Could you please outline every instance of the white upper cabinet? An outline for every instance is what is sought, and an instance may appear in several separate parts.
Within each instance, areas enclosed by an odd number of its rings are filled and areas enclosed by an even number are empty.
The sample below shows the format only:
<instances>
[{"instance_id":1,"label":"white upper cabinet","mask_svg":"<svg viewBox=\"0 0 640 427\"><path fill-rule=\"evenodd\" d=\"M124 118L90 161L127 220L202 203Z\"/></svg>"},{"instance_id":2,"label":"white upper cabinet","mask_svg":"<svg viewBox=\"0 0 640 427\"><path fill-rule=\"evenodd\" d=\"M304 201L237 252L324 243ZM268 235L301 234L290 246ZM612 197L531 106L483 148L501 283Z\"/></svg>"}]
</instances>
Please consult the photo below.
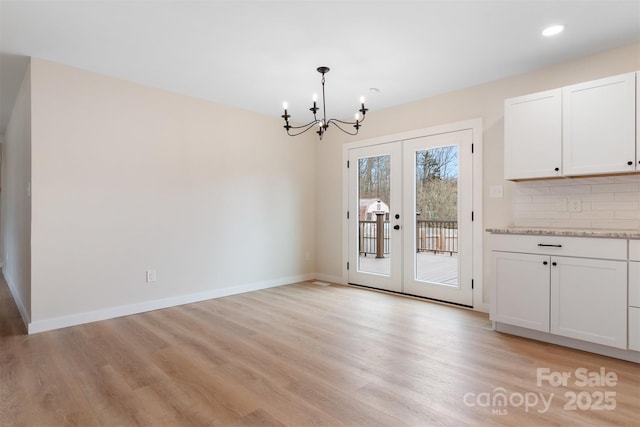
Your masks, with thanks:
<instances>
[{"instance_id":1,"label":"white upper cabinet","mask_svg":"<svg viewBox=\"0 0 640 427\"><path fill-rule=\"evenodd\" d=\"M562 116L562 89L556 89L538 93L505 100L505 179L514 180L532 178L543 178L561 176L562 162L561 158Z\"/></svg>"},{"instance_id":2,"label":"white upper cabinet","mask_svg":"<svg viewBox=\"0 0 640 427\"><path fill-rule=\"evenodd\" d=\"M636 138L636 121L640 124L640 72L633 72L505 100L504 131L504 171L505 179L512 180L623 173L640 171L640 138Z\"/></svg>"},{"instance_id":3,"label":"white upper cabinet","mask_svg":"<svg viewBox=\"0 0 640 427\"><path fill-rule=\"evenodd\" d=\"M635 97L636 83L636 72L573 85L563 88L562 100L563 126L563 174L567 176L629 172L636 170L636 142L635 133L636 101Z\"/></svg>"}]
</instances>

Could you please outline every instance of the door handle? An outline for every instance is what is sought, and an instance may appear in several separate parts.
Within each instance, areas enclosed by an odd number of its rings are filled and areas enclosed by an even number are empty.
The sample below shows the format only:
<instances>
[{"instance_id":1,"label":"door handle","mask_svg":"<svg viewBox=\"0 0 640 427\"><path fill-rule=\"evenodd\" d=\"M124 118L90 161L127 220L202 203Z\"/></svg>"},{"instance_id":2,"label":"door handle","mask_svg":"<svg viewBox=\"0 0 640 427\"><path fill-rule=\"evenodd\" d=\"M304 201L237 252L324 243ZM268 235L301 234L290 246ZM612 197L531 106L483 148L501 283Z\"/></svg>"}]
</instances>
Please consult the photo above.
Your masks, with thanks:
<instances>
[{"instance_id":1,"label":"door handle","mask_svg":"<svg viewBox=\"0 0 640 427\"><path fill-rule=\"evenodd\" d=\"M400 229L400 225L394 225L394 230L399 230Z\"/></svg>"}]
</instances>

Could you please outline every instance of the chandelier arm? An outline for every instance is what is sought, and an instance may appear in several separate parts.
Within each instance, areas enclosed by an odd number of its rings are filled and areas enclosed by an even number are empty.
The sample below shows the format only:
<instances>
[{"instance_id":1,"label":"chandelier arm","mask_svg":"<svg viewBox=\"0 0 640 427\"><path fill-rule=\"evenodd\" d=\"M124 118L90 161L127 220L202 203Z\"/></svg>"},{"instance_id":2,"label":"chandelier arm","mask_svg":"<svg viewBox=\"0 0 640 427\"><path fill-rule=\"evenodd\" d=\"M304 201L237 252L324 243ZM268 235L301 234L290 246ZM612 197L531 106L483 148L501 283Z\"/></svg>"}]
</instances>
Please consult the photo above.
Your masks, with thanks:
<instances>
[{"instance_id":1,"label":"chandelier arm","mask_svg":"<svg viewBox=\"0 0 640 427\"><path fill-rule=\"evenodd\" d=\"M331 119L330 118L329 123L339 123L347 125L355 125L356 123L355 121L351 122L339 120L337 119ZM363 120L359 120L358 123L361 123L362 121Z\"/></svg>"},{"instance_id":2,"label":"chandelier arm","mask_svg":"<svg viewBox=\"0 0 640 427\"><path fill-rule=\"evenodd\" d=\"M341 127L338 123L348 124L353 125L356 123L352 123L346 122L335 119L330 119L328 123L332 123L339 129L343 132L349 135L353 136L358 134L358 130L357 128L355 132L351 132Z\"/></svg>"},{"instance_id":3,"label":"chandelier arm","mask_svg":"<svg viewBox=\"0 0 640 427\"><path fill-rule=\"evenodd\" d=\"M299 126L295 126L289 125L289 128L294 129L300 129L314 126L321 122L321 120L314 120L306 124Z\"/></svg>"},{"instance_id":4,"label":"chandelier arm","mask_svg":"<svg viewBox=\"0 0 640 427\"><path fill-rule=\"evenodd\" d=\"M289 129L287 129L287 134L290 136L297 136L302 134L315 127L320 121L319 120L315 120L307 124L300 126L291 126L288 128L296 130L301 129L304 129L299 132L297 132L291 133Z\"/></svg>"}]
</instances>

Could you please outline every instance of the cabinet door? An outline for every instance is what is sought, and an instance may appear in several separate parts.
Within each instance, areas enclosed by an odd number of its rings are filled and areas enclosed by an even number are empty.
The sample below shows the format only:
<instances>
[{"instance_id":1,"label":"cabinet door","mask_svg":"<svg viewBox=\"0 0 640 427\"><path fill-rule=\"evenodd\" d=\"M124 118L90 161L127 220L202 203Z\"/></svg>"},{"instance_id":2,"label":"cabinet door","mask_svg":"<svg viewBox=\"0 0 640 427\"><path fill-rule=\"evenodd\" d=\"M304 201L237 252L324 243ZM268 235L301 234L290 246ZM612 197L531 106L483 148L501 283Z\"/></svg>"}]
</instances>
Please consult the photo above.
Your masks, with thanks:
<instances>
[{"instance_id":1,"label":"cabinet door","mask_svg":"<svg viewBox=\"0 0 640 427\"><path fill-rule=\"evenodd\" d=\"M627 305L640 308L640 262L630 261L629 264L629 276L628 293L629 301Z\"/></svg>"},{"instance_id":2,"label":"cabinet door","mask_svg":"<svg viewBox=\"0 0 640 427\"><path fill-rule=\"evenodd\" d=\"M631 350L640 351L640 308L636 307L629 307L629 343L628 348Z\"/></svg>"},{"instance_id":3,"label":"cabinet door","mask_svg":"<svg viewBox=\"0 0 640 427\"><path fill-rule=\"evenodd\" d=\"M504 127L505 179L515 180L519 179L552 177L561 176L561 159L562 113L561 88L505 100Z\"/></svg>"},{"instance_id":4,"label":"cabinet door","mask_svg":"<svg viewBox=\"0 0 640 427\"><path fill-rule=\"evenodd\" d=\"M627 263L623 261L615 261L561 257L551 257L551 320L550 333L619 348L627 349Z\"/></svg>"},{"instance_id":5,"label":"cabinet door","mask_svg":"<svg viewBox=\"0 0 640 427\"><path fill-rule=\"evenodd\" d=\"M635 130L635 90L636 84L634 72L622 75L574 85L563 88L563 175L581 175L601 173L630 172L635 170L636 149Z\"/></svg>"},{"instance_id":6,"label":"cabinet door","mask_svg":"<svg viewBox=\"0 0 640 427\"><path fill-rule=\"evenodd\" d=\"M491 320L540 331L549 332L549 256L492 251L493 298L491 300Z\"/></svg>"}]
</instances>

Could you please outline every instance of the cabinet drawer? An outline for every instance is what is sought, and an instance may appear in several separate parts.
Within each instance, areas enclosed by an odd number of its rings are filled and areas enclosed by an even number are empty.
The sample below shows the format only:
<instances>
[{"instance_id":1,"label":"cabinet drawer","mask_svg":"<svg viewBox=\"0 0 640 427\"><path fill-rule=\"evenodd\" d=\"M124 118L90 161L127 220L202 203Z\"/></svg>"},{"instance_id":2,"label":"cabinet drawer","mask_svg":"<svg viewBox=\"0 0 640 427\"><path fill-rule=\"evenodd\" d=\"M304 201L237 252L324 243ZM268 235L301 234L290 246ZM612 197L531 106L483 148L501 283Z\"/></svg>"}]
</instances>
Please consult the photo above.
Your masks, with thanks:
<instances>
[{"instance_id":1,"label":"cabinet drawer","mask_svg":"<svg viewBox=\"0 0 640 427\"><path fill-rule=\"evenodd\" d=\"M628 341L628 348L631 350L640 351L640 308L630 307L629 309L628 322L629 320L628 330L629 334Z\"/></svg>"},{"instance_id":2,"label":"cabinet drawer","mask_svg":"<svg viewBox=\"0 0 640 427\"><path fill-rule=\"evenodd\" d=\"M591 238L533 235L492 234L490 242L491 250L537 254L607 259L627 260L627 240L620 239Z\"/></svg>"},{"instance_id":3,"label":"cabinet drawer","mask_svg":"<svg viewBox=\"0 0 640 427\"><path fill-rule=\"evenodd\" d=\"M629 240L629 259L632 261L640 261L640 240Z\"/></svg>"},{"instance_id":4,"label":"cabinet drawer","mask_svg":"<svg viewBox=\"0 0 640 427\"><path fill-rule=\"evenodd\" d=\"M629 262L629 307L640 307L640 262Z\"/></svg>"}]
</instances>

